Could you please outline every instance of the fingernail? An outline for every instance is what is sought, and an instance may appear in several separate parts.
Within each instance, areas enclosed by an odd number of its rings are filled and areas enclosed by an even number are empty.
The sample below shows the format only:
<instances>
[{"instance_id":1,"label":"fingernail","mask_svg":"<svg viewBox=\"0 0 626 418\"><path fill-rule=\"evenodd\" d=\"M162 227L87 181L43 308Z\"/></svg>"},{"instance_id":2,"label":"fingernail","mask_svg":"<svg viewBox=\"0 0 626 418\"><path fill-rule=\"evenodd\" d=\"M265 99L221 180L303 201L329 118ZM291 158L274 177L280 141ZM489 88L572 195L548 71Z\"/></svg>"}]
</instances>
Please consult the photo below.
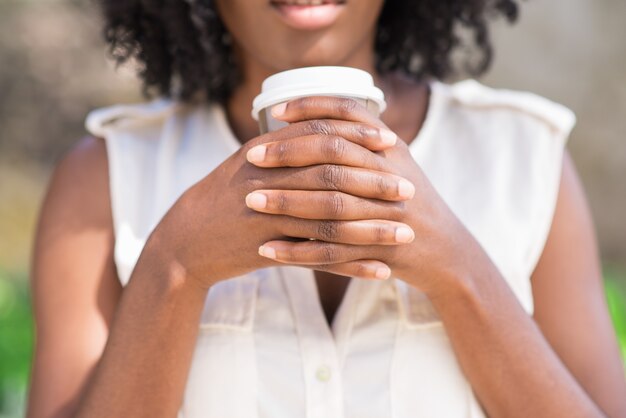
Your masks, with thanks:
<instances>
[{"instance_id":1,"label":"fingernail","mask_svg":"<svg viewBox=\"0 0 626 418\"><path fill-rule=\"evenodd\" d=\"M378 268L377 269L375 275L377 279L381 279L382 280L388 279L390 277L391 273L390 269L387 267L380 267Z\"/></svg>"},{"instance_id":2,"label":"fingernail","mask_svg":"<svg viewBox=\"0 0 626 418\"><path fill-rule=\"evenodd\" d=\"M397 140L397 135L393 132L389 130L385 129L381 129L380 132L380 137L383 144L386 145L390 146L395 145L395 144Z\"/></svg>"},{"instance_id":3,"label":"fingernail","mask_svg":"<svg viewBox=\"0 0 626 418\"><path fill-rule=\"evenodd\" d=\"M272 107L271 112L272 116L277 117L284 115L287 106L287 102L283 102L276 105Z\"/></svg>"},{"instance_id":4,"label":"fingernail","mask_svg":"<svg viewBox=\"0 0 626 418\"><path fill-rule=\"evenodd\" d=\"M247 153L247 160L252 163L259 163L264 161L267 149L267 147L263 145L258 145L250 149Z\"/></svg>"},{"instance_id":5,"label":"fingernail","mask_svg":"<svg viewBox=\"0 0 626 418\"><path fill-rule=\"evenodd\" d=\"M246 204L249 208L256 209L264 209L267 205L267 196L261 193L256 192L252 192L245 197Z\"/></svg>"},{"instance_id":6,"label":"fingernail","mask_svg":"<svg viewBox=\"0 0 626 418\"><path fill-rule=\"evenodd\" d=\"M261 247L260 245L258 252L261 256L272 259L276 259L276 253L275 249L271 247L267 247L262 245Z\"/></svg>"},{"instance_id":7,"label":"fingernail","mask_svg":"<svg viewBox=\"0 0 626 418\"><path fill-rule=\"evenodd\" d=\"M401 243L409 243L413 241L414 237L414 233L411 228L405 227L400 227L396 229L395 234L395 238L396 242Z\"/></svg>"},{"instance_id":8,"label":"fingernail","mask_svg":"<svg viewBox=\"0 0 626 418\"><path fill-rule=\"evenodd\" d=\"M404 179L401 179L398 184L398 194L400 197L409 199L413 197L415 193L415 188L412 183Z\"/></svg>"}]
</instances>

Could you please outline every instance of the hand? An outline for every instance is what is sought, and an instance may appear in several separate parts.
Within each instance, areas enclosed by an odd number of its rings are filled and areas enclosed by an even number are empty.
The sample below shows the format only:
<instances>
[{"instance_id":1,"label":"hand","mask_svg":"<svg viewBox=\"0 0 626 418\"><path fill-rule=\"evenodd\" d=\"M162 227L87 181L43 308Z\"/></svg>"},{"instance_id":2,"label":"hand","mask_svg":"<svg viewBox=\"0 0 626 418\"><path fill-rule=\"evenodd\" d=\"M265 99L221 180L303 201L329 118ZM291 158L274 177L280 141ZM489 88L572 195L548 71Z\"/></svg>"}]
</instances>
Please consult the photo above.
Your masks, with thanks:
<instances>
[{"instance_id":1,"label":"hand","mask_svg":"<svg viewBox=\"0 0 626 418\"><path fill-rule=\"evenodd\" d=\"M360 166L397 175L409 180L415 186L416 192L412 198L391 204L375 199L385 199L376 183L367 183L350 195L315 192L260 190L267 202L265 207L251 207L265 213L304 218L326 218L329 222L346 219L387 219L410 226L417 238L413 240L407 235L408 244L400 246L386 246L373 242L369 245L351 245L351 232L329 228L322 240L301 242L275 240L263 243L263 255L281 263L309 266L317 270L329 270L330 266L365 259L379 260L391 268L393 277L400 278L425 291L437 285L437 279L451 274L461 261L469 258L469 249L476 249L478 244L438 194L411 155L405 142L399 140L394 146L376 152L339 145L331 147L327 144L324 150L319 145L311 144L307 153L301 153L302 146L295 148L296 140L286 142L266 143L250 150L248 160L260 167L273 167L278 170L286 166L302 166L314 163L334 164L332 179L341 179L349 168L359 161L368 161ZM353 100L328 97L314 97L295 100L272 111L275 117L291 123L314 122L323 126L326 131L334 131L338 123L364 124L385 129L385 125ZM335 208L331 211L322 213L320 208ZM334 240L339 234L343 240L340 244Z\"/></svg>"},{"instance_id":2,"label":"hand","mask_svg":"<svg viewBox=\"0 0 626 418\"><path fill-rule=\"evenodd\" d=\"M172 207L153 231L146 247L154 256L150 259L172 264L200 282L202 286L209 287L216 282L277 263L258 255L258 250L262 243L270 240L317 239L352 245L378 244L388 246L400 245L413 236L413 232L404 224L387 219L383 215L400 207L403 201L412 196L415 190L409 182L392 173L386 162L374 153L392 146L396 140L395 135L381 128L369 125L339 121L330 128L321 121L304 121L252 139L207 176L186 191ZM345 263L335 263L327 270L340 274L374 278L387 277L391 270L381 262L374 260L352 260ZM288 194L305 194L318 201L319 206L295 207L288 198L281 200L278 194L266 199L267 210L284 211L295 210L299 216L284 216L255 212L245 205L262 206L263 194L249 194L256 190L271 190ZM271 161L275 149L288 150L304 159L282 162L285 167L269 169L253 166L246 159L260 156L257 145L267 144L267 162ZM350 206L356 195L374 198L369 215L361 220L351 217ZM320 160L332 162L334 155L339 157L339 150L343 156L341 160L347 166L340 167ZM347 204L344 209L337 205L343 202Z\"/></svg>"}]
</instances>

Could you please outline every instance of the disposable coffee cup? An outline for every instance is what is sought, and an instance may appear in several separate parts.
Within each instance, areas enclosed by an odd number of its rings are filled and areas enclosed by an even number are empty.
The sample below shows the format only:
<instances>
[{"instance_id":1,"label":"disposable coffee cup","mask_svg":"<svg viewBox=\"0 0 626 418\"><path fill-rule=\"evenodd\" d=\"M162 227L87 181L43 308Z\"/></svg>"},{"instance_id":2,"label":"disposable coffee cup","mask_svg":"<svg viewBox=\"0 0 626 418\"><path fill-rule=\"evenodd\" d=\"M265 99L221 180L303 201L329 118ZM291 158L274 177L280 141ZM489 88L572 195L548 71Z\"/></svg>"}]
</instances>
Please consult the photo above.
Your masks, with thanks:
<instances>
[{"instance_id":1,"label":"disposable coffee cup","mask_svg":"<svg viewBox=\"0 0 626 418\"><path fill-rule=\"evenodd\" d=\"M375 86L372 76L365 71L349 67L327 66L320 67L307 67L281 72L268 77L262 84L262 91L253 101L252 117L258 121L261 134L274 131L286 127L288 123L273 118L271 114L271 107L297 98L315 96L329 96L351 98L363 105L371 114L377 117L386 109L383 91Z\"/></svg>"}]
</instances>

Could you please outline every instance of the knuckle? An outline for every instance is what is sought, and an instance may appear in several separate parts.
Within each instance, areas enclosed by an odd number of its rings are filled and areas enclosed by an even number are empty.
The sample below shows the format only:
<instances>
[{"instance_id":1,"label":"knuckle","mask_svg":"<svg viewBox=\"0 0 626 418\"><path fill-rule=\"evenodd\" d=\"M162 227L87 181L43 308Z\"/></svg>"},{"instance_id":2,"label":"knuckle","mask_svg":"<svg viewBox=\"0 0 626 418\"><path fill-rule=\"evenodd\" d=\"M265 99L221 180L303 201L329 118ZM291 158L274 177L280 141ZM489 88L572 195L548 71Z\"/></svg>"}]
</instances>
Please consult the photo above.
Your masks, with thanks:
<instances>
[{"instance_id":1,"label":"knuckle","mask_svg":"<svg viewBox=\"0 0 626 418\"><path fill-rule=\"evenodd\" d=\"M359 138L362 140L366 140L368 139L376 136L376 134L372 128L366 125L362 124L357 124L354 128L354 134Z\"/></svg>"},{"instance_id":2,"label":"knuckle","mask_svg":"<svg viewBox=\"0 0 626 418\"><path fill-rule=\"evenodd\" d=\"M323 166L321 179L323 184L327 189L334 190L338 190L345 179L345 171L342 167L337 165L328 164Z\"/></svg>"},{"instance_id":3,"label":"knuckle","mask_svg":"<svg viewBox=\"0 0 626 418\"><path fill-rule=\"evenodd\" d=\"M335 263L338 257L337 251L335 247L331 245L327 244L323 245L320 249L321 254L320 255L322 262L326 264L331 264Z\"/></svg>"},{"instance_id":4,"label":"knuckle","mask_svg":"<svg viewBox=\"0 0 626 418\"><path fill-rule=\"evenodd\" d=\"M315 119L313 120L307 121L307 128L309 133L313 134L326 135L331 135L332 129L329 122L323 120Z\"/></svg>"},{"instance_id":5,"label":"knuckle","mask_svg":"<svg viewBox=\"0 0 626 418\"><path fill-rule=\"evenodd\" d=\"M276 209L280 212L282 213L288 211L289 207L289 204L288 199L286 194L281 192L282 193L277 193L273 198L275 201Z\"/></svg>"},{"instance_id":6,"label":"knuckle","mask_svg":"<svg viewBox=\"0 0 626 418\"><path fill-rule=\"evenodd\" d=\"M387 229L383 226L378 225L374 228L373 232L374 238L376 242L385 242L389 241L389 235L390 235Z\"/></svg>"},{"instance_id":7,"label":"knuckle","mask_svg":"<svg viewBox=\"0 0 626 418\"><path fill-rule=\"evenodd\" d=\"M354 99L346 98L339 101L338 106L338 111L339 115L345 118L350 115L357 111L359 104Z\"/></svg>"},{"instance_id":8,"label":"knuckle","mask_svg":"<svg viewBox=\"0 0 626 418\"><path fill-rule=\"evenodd\" d=\"M354 272L353 272L356 277L366 277L370 276L370 274L368 269L364 263L359 262L354 265Z\"/></svg>"},{"instance_id":9,"label":"knuckle","mask_svg":"<svg viewBox=\"0 0 626 418\"><path fill-rule=\"evenodd\" d=\"M329 212L331 216L336 217L340 217L344 214L345 208L345 204L343 196L339 193L333 193L330 198L329 207Z\"/></svg>"},{"instance_id":10,"label":"knuckle","mask_svg":"<svg viewBox=\"0 0 626 418\"><path fill-rule=\"evenodd\" d=\"M377 175L374 180L374 186L376 191L378 195L386 196L390 193L390 188L389 184L383 176L379 175Z\"/></svg>"},{"instance_id":11,"label":"knuckle","mask_svg":"<svg viewBox=\"0 0 626 418\"><path fill-rule=\"evenodd\" d=\"M337 136L333 136L328 140L323 142L322 151L324 157L330 160L342 160L344 155L346 151L346 147L343 138Z\"/></svg>"},{"instance_id":12,"label":"knuckle","mask_svg":"<svg viewBox=\"0 0 626 418\"><path fill-rule=\"evenodd\" d=\"M290 163L292 159L291 146L287 141L282 141L275 145L275 149L276 157L279 163L285 165Z\"/></svg>"},{"instance_id":13,"label":"knuckle","mask_svg":"<svg viewBox=\"0 0 626 418\"><path fill-rule=\"evenodd\" d=\"M336 222L324 220L326 221L320 221L317 227L317 234L322 240L329 241L335 241L339 236L339 230L338 225Z\"/></svg>"}]
</instances>

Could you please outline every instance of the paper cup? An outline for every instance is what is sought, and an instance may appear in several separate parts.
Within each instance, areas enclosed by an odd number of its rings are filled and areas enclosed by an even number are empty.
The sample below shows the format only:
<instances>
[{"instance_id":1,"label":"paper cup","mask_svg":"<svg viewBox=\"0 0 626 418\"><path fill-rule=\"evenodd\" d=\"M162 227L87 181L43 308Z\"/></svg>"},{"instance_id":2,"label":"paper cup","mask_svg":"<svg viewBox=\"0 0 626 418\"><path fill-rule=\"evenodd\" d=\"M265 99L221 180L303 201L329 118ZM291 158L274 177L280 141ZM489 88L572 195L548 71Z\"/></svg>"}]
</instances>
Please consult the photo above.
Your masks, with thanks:
<instances>
[{"instance_id":1,"label":"paper cup","mask_svg":"<svg viewBox=\"0 0 626 418\"><path fill-rule=\"evenodd\" d=\"M253 101L252 117L258 121L261 134L273 131L285 127L288 123L274 119L271 115L271 109L274 105L302 97L317 96L328 96L352 98L363 105L370 112L377 117L386 109L383 91L376 87L370 74L362 70L347 67L325 66L323 67L308 67L285 71L268 77L262 84L262 92Z\"/></svg>"}]
</instances>

